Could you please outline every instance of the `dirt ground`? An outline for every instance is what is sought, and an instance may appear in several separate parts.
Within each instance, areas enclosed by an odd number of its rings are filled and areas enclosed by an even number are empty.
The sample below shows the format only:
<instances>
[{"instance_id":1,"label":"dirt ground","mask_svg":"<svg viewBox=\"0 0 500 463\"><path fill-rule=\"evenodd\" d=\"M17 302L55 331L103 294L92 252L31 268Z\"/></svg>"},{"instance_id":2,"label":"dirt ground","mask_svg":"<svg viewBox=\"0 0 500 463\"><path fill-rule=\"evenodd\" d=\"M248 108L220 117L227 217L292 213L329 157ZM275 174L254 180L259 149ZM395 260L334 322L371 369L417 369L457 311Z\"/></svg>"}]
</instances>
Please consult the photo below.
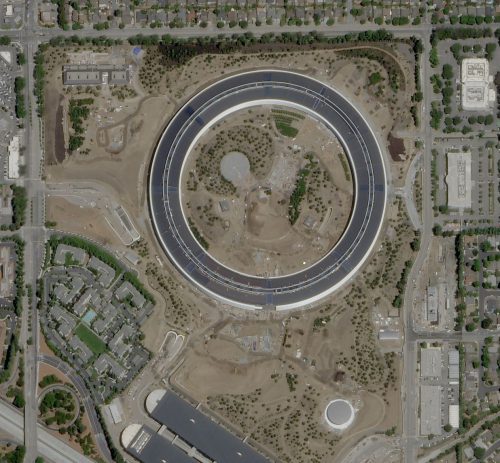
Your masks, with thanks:
<instances>
[{"instance_id":1,"label":"dirt ground","mask_svg":"<svg viewBox=\"0 0 500 463\"><path fill-rule=\"evenodd\" d=\"M85 89L64 92L60 80L60 64L67 59L66 52L49 58L49 100L57 107L61 94L64 99L93 96L95 100L86 127L87 138L81 150L72 154L59 164L52 158L45 167L47 183L91 182L126 208L143 238L133 249L141 255L141 262L136 268L158 301L155 312L143 326L146 346L156 353L169 328L186 335L185 348L172 368L172 383L219 415L284 462L305 463L314 458L319 462L332 463L366 435L385 431L395 426L400 431L400 399L399 386L401 355L399 346L381 349L377 339L378 320L387 320L404 262L413 255L409 245L414 236L399 200L388 203L386 226L372 258L352 284L318 306L307 311L285 314L261 313L249 314L213 301L188 285L167 262L153 237L149 223L146 193L147 171L151 155L161 130L177 108L197 90L222 75L263 66L295 69L322 80L345 94L372 122L381 146L385 146L389 133L412 140L415 134L409 113L413 68L404 45L393 45L384 50L395 59L406 81L394 95L386 84L373 89L366 85L370 74L378 71L387 83L389 74L376 60L343 56L331 50L273 54L198 56L183 67L160 73L156 71L160 57L153 51L147 51L142 67L152 74L147 88L134 81L137 94L121 100L101 89L97 95ZM124 250L101 216L89 207L83 207L60 198L49 198L47 219L58 222L57 228L88 235L118 251ZM323 420L324 406L337 396L351 400L357 411L355 423L342 435L333 433ZM56 116L46 116L46 145L54 151L58 130L68 135L68 122L63 115L58 129ZM401 187L412 153L410 149L402 161L389 164L393 185ZM150 371L152 388L161 387L168 378ZM227 329L228 323L244 326L240 329ZM397 325L397 315L389 322Z\"/></svg>"},{"instance_id":2,"label":"dirt ground","mask_svg":"<svg viewBox=\"0 0 500 463\"><path fill-rule=\"evenodd\" d=\"M263 56L247 55L212 56L208 62L205 55L193 58L186 66L164 73L159 89L162 93L149 96L135 80L132 84L137 93L134 97L121 101L101 89L96 97L96 89L86 93L86 89L63 90L59 65L69 61L68 55L74 47L62 53L57 49L48 53L48 80L46 100L46 108L57 107L60 98L93 97L95 101L86 128L86 140L81 152L91 150L86 154L75 152L59 165L49 161L45 171L47 182L79 180L90 180L110 186L124 206L142 224L147 221L145 203L145 182L148 162L161 129L173 113L176 107L201 86L224 74L265 65L297 69L321 79L346 93L372 121L377 121L381 140L393 128L407 130L409 123L404 111L408 110L408 100L399 92L397 98L388 99L386 95L362 90L366 84L367 74L378 69L384 77L384 69L376 61L359 58L344 58L329 50L291 54L283 53ZM127 140L119 154L112 154L99 144L98 130L109 130L127 123ZM45 117L46 152L54 152L56 127L55 112L47 110ZM399 62L408 73L409 64L400 56ZM390 50L391 54L398 56L399 50ZM65 115L63 124L69 124Z\"/></svg>"},{"instance_id":3,"label":"dirt ground","mask_svg":"<svg viewBox=\"0 0 500 463\"><path fill-rule=\"evenodd\" d=\"M62 383L71 382L68 377L57 369L45 363L40 362L38 372L39 381L41 381L45 376L52 375L56 376ZM41 390L39 386L37 386L37 395L40 394Z\"/></svg>"},{"instance_id":4,"label":"dirt ground","mask_svg":"<svg viewBox=\"0 0 500 463\"><path fill-rule=\"evenodd\" d=\"M50 355L54 355L53 351L49 348L45 340L45 338L42 334L39 339L39 350L41 354Z\"/></svg>"},{"instance_id":5,"label":"dirt ground","mask_svg":"<svg viewBox=\"0 0 500 463\"><path fill-rule=\"evenodd\" d=\"M185 353L182 363L171 378L175 385L228 420L244 434L250 436L284 461L310 461L299 456L307 449L313 449L319 461L338 461L331 458L366 435L384 431L399 424L400 409L398 381L401 360L391 355L374 354L375 344L366 311L353 315L352 307L359 291L339 294L337 307L329 305L322 308L286 318L281 325L270 314L259 322L250 317L227 324L220 323ZM324 421L324 409L330 400L339 397L349 398L357 409L356 419L351 428L341 435L330 430ZM361 347L351 352L348 347L355 338ZM286 425L293 421L297 433L290 434ZM313 429L307 442L300 439ZM358 337L360 330L366 331L366 338Z\"/></svg>"},{"instance_id":6,"label":"dirt ground","mask_svg":"<svg viewBox=\"0 0 500 463\"><path fill-rule=\"evenodd\" d=\"M117 236L108 225L103 214L99 210L88 207L79 207L72 203L61 197L48 197L46 203L46 216L48 221L52 221L57 223L57 228L71 233L82 234L105 245L119 245L119 240Z\"/></svg>"},{"instance_id":7,"label":"dirt ground","mask_svg":"<svg viewBox=\"0 0 500 463\"><path fill-rule=\"evenodd\" d=\"M184 171L184 190L182 194L184 208L196 229L207 242L210 252L217 260L245 273L277 276L302 270L324 256L338 240L347 224L353 199L352 174L339 141L329 130L304 114L281 107L248 109L237 112L215 126L201 139L191 155ZM220 165L224 155L235 152L243 153L249 159L250 171L234 185L221 178ZM296 186L300 172L306 169L310 172L306 177L306 192L300 205L299 214L293 226L288 218L290 198ZM299 133L292 138L281 135L274 124L278 114L297 115L292 125ZM273 141L265 145L264 140Z\"/></svg>"}]
</instances>

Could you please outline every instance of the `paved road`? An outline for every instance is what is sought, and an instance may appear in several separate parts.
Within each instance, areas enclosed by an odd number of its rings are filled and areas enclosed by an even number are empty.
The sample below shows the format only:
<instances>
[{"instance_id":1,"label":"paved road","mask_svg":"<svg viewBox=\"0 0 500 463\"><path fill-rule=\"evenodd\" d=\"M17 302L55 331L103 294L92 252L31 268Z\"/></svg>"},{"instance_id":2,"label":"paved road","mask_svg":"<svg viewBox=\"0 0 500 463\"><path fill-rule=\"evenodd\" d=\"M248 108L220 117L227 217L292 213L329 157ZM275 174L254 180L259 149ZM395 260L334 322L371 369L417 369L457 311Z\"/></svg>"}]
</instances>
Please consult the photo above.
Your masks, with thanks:
<instances>
[{"instance_id":1,"label":"paved road","mask_svg":"<svg viewBox=\"0 0 500 463\"><path fill-rule=\"evenodd\" d=\"M45 238L44 223L44 196L41 188L40 169L42 151L39 142L39 123L33 98L34 81L33 76L33 56L37 46L37 42L29 38L30 33L35 27L35 5L33 0L28 0L26 5L25 20L26 27L21 31L20 44L23 45L27 63L24 67L26 84L27 117L25 123L25 135L27 167L27 176L22 180L32 207L28 209L27 225L21 230L21 235L26 243L25 256L25 282L30 284L35 292L42 262ZM25 462L32 463L42 449L37 449L37 440L38 429L37 425L38 407L36 394L37 388L37 366L36 357L38 349L38 327L37 302L35 296L30 306L24 306L23 322L25 358L25 378L24 393L26 402L25 409L25 439L26 453ZM31 333L26 325L27 317L31 317ZM31 345L26 342L28 337L32 338Z\"/></svg>"},{"instance_id":2,"label":"paved road","mask_svg":"<svg viewBox=\"0 0 500 463\"><path fill-rule=\"evenodd\" d=\"M316 301L332 292L348 281L360 267L368 256L378 236L384 216L386 200L386 175L382 154L375 137L368 124L358 111L340 94L321 82L298 73L275 70L260 70L235 75L219 81L200 92L178 111L164 132L154 157L150 178L150 205L157 235L164 249L178 269L190 280L211 295L244 308L259 308L269 305L282 309L296 308ZM241 274L219 263L204 250L193 235L184 217L181 204L180 181L186 156L203 132L222 115L227 116L235 108L277 103L300 109L323 121L339 138L349 156L354 176L355 201L349 224L338 243L323 259L309 267L294 274L278 277L260 277Z\"/></svg>"},{"instance_id":3,"label":"paved road","mask_svg":"<svg viewBox=\"0 0 500 463\"><path fill-rule=\"evenodd\" d=\"M417 210L416 203L413 198L414 194L414 188L415 180L417 175L421 175L419 171L421 159L421 154L417 154L412 161L408 169L405 181L405 185L403 189L403 195L405 202L408 214L412 223L413 228L419 231L422 225L420 215Z\"/></svg>"},{"instance_id":4,"label":"paved road","mask_svg":"<svg viewBox=\"0 0 500 463\"><path fill-rule=\"evenodd\" d=\"M405 445L405 463L415 463L419 446L418 413L419 398L418 389L418 380L415 370L417 363L417 342L419 335L413 329L412 311L416 288L412 283L418 277L428 253L432 235L433 215L431 193L430 165L431 165L432 134L429 122L429 113L431 93L427 88L430 76L429 63L429 35L423 36L424 51L421 56L421 80L424 90L424 101L422 108L421 124L424 129L424 149L422 163L423 176L422 191L422 232L420 249L410 272L404 298L404 327L405 331L404 356L404 368L402 380L403 434ZM443 335L439 333L438 338L442 339ZM426 332L421 334L427 336Z\"/></svg>"},{"instance_id":5,"label":"paved road","mask_svg":"<svg viewBox=\"0 0 500 463\"><path fill-rule=\"evenodd\" d=\"M79 453L67 444L57 438L44 429L40 424L36 428L37 433L38 453L47 460L56 463L93 463L93 461ZM20 411L0 401L0 430L11 435L21 443L24 438L23 416ZM25 458L25 462L30 461Z\"/></svg>"},{"instance_id":6,"label":"paved road","mask_svg":"<svg viewBox=\"0 0 500 463\"><path fill-rule=\"evenodd\" d=\"M42 354L38 354L38 360L54 367L66 375L72 382L75 386L86 410L88 415L92 430L92 433L95 438L100 451L107 461L111 461L111 455L107 446L102 427L98 419L93 400L92 400L83 380L73 369L60 359Z\"/></svg>"},{"instance_id":7,"label":"paved road","mask_svg":"<svg viewBox=\"0 0 500 463\"><path fill-rule=\"evenodd\" d=\"M435 447L426 455L418 459L418 463L429 463L433 461L439 454L453 447L458 443L461 442L466 445L470 437L476 433L476 432L481 430L482 425L486 421L494 420L495 418L500 417L500 413L496 413L496 414L488 416L481 420L474 426L468 430L464 435L456 434L452 436L452 438L447 440L441 444ZM498 440L492 447L495 449L500 447Z\"/></svg>"}]
</instances>

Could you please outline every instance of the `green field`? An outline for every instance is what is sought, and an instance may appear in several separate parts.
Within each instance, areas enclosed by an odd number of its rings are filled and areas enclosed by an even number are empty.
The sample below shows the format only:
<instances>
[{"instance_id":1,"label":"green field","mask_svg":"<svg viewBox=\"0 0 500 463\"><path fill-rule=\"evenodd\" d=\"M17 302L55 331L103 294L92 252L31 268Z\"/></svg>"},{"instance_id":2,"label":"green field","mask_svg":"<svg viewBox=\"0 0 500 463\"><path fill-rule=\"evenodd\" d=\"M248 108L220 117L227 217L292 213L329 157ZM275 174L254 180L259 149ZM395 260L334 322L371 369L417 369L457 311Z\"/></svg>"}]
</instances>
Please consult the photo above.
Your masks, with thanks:
<instances>
[{"instance_id":1,"label":"green field","mask_svg":"<svg viewBox=\"0 0 500 463\"><path fill-rule=\"evenodd\" d=\"M82 341L86 344L95 355L99 355L107 350L105 343L96 335L88 328L84 324L79 324L76 329L75 333L80 339Z\"/></svg>"},{"instance_id":2,"label":"green field","mask_svg":"<svg viewBox=\"0 0 500 463\"><path fill-rule=\"evenodd\" d=\"M276 127L279 132L283 135L290 138L295 138L298 133L298 129L282 121L275 121Z\"/></svg>"}]
</instances>

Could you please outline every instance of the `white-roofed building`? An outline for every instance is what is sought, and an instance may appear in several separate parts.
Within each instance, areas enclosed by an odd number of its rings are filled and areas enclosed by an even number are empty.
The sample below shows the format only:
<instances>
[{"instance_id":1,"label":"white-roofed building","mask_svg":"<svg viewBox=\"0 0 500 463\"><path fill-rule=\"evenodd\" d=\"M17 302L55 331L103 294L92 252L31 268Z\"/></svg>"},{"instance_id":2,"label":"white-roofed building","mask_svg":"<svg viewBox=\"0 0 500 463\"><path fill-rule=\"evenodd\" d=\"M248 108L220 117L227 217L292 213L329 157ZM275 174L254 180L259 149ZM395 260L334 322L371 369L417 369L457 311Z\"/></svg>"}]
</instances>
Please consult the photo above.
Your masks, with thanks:
<instances>
[{"instance_id":1,"label":"white-roofed building","mask_svg":"<svg viewBox=\"0 0 500 463\"><path fill-rule=\"evenodd\" d=\"M8 158L8 177L11 179L18 179L20 175L19 171L20 161L20 141L19 136L14 136L10 142L8 148L9 155Z\"/></svg>"},{"instance_id":2,"label":"white-roofed building","mask_svg":"<svg viewBox=\"0 0 500 463\"><path fill-rule=\"evenodd\" d=\"M429 347L421 350L421 365L420 376L424 378L437 378L441 376L442 360L441 351L441 347Z\"/></svg>"},{"instance_id":3,"label":"white-roofed building","mask_svg":"<svg viewBox=\"0 0 500 463\"><path fill-rule=\"evenodd\" d=\"M437 436L442 434L441 423L441 386L424 385L420 385L420 434L423 436L433 435Z\"/></svg>"},{"instance_id":4,"label":"white-roofed building","mask_svg":"<svg viewBox=\"0 0 500 463\"><path fill-rule=\"evenodd\" d=\"M493 86L493 76L489 76L489 63L487 59L483 58L466 58L462 60L461 69L461 76L462 90L461 94L462 106L464 110L475 111L487 110L493 107L496 97L495 90Z\"/></svg>"},{"instance_id":5,"label":"white-roofed building","mask_svg":"<svg viewBox=\"0 0 500 463\"><path fill-rule=\"evenodd\" d=\"M446 181L448 188L448 207L458 209L470 209L472 204L472 198L471 191L472 187L471 176L471 152L451 151L447 153L447 172Z\"/></svg>"},{"instance_id":6,"label":"white-roofed building","mask_svg":"<svg viewBox=\"0 0 500 463\"><path fill-rule=\"evenodd\" d=\"M459 427L459 405L457 404L451 405L450 403L449 408L449 418L448 420L450 425L455 429Z\"/></svg>"}]
</instances>

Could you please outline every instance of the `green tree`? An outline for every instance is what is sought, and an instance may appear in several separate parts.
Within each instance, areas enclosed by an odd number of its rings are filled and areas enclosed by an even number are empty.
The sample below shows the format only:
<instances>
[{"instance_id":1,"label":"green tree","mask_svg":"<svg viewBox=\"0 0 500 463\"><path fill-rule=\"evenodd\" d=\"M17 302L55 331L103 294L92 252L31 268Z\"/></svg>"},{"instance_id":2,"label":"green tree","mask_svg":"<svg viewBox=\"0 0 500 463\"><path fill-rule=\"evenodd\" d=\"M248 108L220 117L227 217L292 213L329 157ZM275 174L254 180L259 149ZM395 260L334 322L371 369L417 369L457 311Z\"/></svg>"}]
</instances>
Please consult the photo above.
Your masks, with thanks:
<instances>
[{"instance_id":1,"label":"green tree","mask_svg":"<svg viewBox=\"0 0 500 463\"><path fill-rule=\"evenodd\" d=\"M485 455L485 449L481 447L475 447L474 450L474 456L478 459L482 459Z\"/></svg>"},{"instance_id":2,"label":"green tree","mask_svg":"<svg viewBox=\"0 0 500 463\"><path fill-rule=\"evenodd\" d=\"M484 329L489 329L491 326L493 322L488 316L481 321L481 327Z\"/></svg>"},{"instance_id":3,"label":"green tree","mask_svg":"<svg viewBox=\"0 0 500 463\"><path fill-rule=\"evenodd\" d=\"M442 71L442 75L443 79L449 80L453 79L453 77L454 75L452 66L449 64L444 64L443 67Z\"/></svg>"},{"instance_id":4,"label":"green tree","mask_svg":"<svg viewBox=\"0 0 500 463\"><path fill-rule=\"evenodd\" d=\"M376 72L369 75L369 85L374 85L380 82L381 82L382 78L379 72Z\"/></svg>"},{"instance_id":5,"label":"green tree","mask_svg":"<svg viewBox=\"0 0 500 463\"><path fill-rule=\"evenodd\" d=\"M439 65L439 60L437 48L436 47L432 47L430 52L429 59L432 68L437 67L438 63Z\"/></svg>"},{"instance_id":6,"label":"green tree","mask_svg":"<svg viewBox=\"0 0 500 463\"><path fill-rule=\"evenodd\" d=\"M465 328L467 332L471 332L475 330L476 328L476 324L474 322L470 322L466 324Z\"/></svg>"}]
</instances>

